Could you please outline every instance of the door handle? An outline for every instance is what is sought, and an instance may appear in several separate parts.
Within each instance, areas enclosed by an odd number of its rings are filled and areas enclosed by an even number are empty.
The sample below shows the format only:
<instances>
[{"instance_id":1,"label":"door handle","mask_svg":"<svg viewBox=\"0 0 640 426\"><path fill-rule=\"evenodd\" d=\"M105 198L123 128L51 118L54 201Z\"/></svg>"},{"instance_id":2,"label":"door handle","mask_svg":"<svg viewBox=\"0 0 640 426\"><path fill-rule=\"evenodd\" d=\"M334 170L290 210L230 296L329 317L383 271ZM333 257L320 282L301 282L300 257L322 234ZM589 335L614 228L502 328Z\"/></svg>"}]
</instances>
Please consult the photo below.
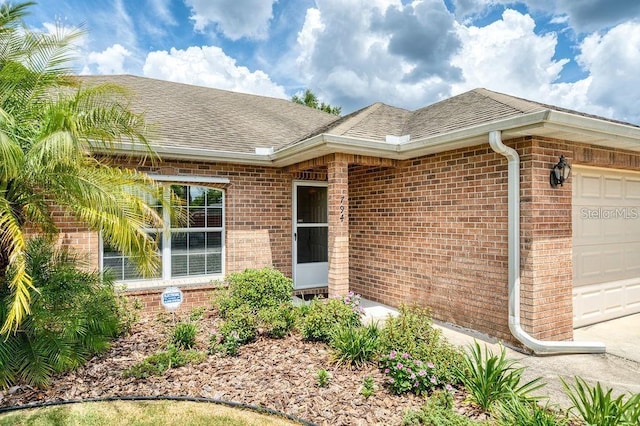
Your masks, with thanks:
<instances>
[{"instance_id":1,"label":"door handle","mask_svg":"<svg viewBox=\"0 0 640 426\"><path fill-rule=\"evenodd\" d=\"M297 233L295 233L293 234L294 240L295 241L297 241Z\"/></svg>"}]
</instances>

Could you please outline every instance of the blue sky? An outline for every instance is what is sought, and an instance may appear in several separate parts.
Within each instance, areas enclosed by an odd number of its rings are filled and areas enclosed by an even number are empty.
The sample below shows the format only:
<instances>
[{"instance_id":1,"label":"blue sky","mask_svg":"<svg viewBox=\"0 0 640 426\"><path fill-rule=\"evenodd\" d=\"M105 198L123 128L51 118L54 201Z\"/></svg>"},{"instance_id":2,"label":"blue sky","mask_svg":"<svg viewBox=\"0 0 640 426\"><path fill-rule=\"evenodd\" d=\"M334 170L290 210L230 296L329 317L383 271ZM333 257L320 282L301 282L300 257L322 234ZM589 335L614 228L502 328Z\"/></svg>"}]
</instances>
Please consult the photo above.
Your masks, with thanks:
<instances>
[{"instance_id":1,"label":"blue sky","mask_svg":"<svg viewBox=\"0 0 640 426\"><path fill-rule=\"evenodd\" d=\"M50 31L55 24L70 27L83 25L89 32L78 44L77 72L89 74L132 74L288 99L308 87L324 101L350 112L378 101L412 110L476 87L483 87L517 96L640 124L640 0L528 0L517 2L502 0L178 0L39 0L27 20L30 27Z\"/></svg>"}]
</instances>

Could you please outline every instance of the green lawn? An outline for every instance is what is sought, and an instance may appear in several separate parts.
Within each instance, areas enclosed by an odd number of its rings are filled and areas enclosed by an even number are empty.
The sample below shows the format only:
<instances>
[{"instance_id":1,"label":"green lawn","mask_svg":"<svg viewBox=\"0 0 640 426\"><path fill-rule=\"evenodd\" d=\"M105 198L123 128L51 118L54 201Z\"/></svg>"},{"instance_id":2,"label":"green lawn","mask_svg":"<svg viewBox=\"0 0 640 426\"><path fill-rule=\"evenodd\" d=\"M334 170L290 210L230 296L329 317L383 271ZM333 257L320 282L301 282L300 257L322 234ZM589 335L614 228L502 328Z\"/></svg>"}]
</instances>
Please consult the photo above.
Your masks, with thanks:
<instances>
[{"instance_id":1,"label":"green lawn","mask_svg":"<svg viewBox=\"0 0 640 426\"><path fill-rule=\"evenodd\" d=\"M296 425L296 423L280 417L263 414L252 411L204 402L170 401L127 401L93 402L38 408L18 411L0 415L0 426L9 425L50 426L56 425L65 426L82 426L119 425L138 426L149 425L160 426L177 424L195 426L246 426Z\"/></svg>"}]
</instances>

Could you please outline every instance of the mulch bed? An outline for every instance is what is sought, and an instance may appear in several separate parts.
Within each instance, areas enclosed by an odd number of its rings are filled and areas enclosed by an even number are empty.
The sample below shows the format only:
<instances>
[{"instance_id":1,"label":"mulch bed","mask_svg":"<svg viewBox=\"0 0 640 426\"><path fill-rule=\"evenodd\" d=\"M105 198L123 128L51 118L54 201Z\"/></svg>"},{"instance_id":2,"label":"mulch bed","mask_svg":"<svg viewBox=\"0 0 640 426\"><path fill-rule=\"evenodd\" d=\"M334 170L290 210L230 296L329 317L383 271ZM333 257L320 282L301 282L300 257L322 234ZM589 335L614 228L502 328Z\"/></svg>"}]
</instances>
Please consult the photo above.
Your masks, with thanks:
<instances>
[{"instance_id":1,"label":"mulch bed","mask_svg":"<svg viewBox=\"0 0 640 426\"><path fill-rule=\"evenodd\" d=\"M280 340L260 338L253 343L241 347L237 357L208 356L203 363L168 370L164 375L145 379L123 378L123 371L144 358L166 348L166 339L171 323L167 316L143 319L135 325L130 335L116 340L109 351L90 360L87 364L76 371L56 376L48 388L15 387L0 393L0 407L73 399L132 396L181 396L211 398L265 407L319 424L334 425L401 425L404 410L417 409L423 405L424 398L409 394L398 396L390 393L384 386L384 376L374 365L359 369L336 366L326 345L302 341L297 334ZM208 327L212 326L215 319L209 316L200 322L201 331L197 349L207 350ZM457 391L455 395L457 410L473 417L483 415L464 403L463 391ZM372 375L377 386L374 395L367 399L360 394L363 378ZM316 374L319 369L327 369L333 376L327 388L321 388L316 385Z\"/></svg>"}]
</instances>

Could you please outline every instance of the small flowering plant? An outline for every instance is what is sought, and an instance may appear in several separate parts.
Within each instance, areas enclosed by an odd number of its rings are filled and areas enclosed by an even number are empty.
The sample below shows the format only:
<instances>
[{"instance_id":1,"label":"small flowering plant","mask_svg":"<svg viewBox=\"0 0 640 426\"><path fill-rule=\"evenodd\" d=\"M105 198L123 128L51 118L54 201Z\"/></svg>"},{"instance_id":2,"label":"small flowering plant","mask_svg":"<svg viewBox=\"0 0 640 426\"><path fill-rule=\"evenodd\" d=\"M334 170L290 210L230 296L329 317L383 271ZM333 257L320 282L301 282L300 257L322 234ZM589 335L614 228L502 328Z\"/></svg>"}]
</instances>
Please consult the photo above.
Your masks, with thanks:
<instances>
[{"instance_id":1,"label":"small flowering plant","mask_svg":"<svg viewBox=\"0 0 640 426\"><path fill-rule=\"evenodd\" d=\"M362 314L364 311L360 305L361 301L361 295L357 294L350 290L346 295L341 298L344 304L350 306L354 313Z\"/></svg>"},{"instance_id":2,"label":"small flowering plant","mask_svg":"<svg viewBox=\"0 0 640 426\"><path fill-rule=\"evenodd\" d=\"M396 394L401 394L407 392L412 392L419 395L426 395L439 384L435 375L435 365L429 362L425 363L419 360L413 358L407 353L399 353L392 350L389 354L381 358L380 363L380 368L387 376L387 383L392 392Z\"/></svg>"}]
</instances>

